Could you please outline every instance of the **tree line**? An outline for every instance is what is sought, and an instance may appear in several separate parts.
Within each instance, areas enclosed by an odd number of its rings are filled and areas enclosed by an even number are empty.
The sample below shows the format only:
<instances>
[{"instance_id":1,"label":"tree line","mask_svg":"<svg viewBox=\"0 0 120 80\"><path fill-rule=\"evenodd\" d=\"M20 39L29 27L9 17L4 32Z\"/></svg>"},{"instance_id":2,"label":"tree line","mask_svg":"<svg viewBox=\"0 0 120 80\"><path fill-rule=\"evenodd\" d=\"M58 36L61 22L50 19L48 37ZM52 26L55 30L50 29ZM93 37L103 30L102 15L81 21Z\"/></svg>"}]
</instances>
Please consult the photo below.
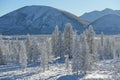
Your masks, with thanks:
<instances>
[{"instance_id":1,"label":"tree line","mask_svg":"<svg viewBox=\"0 0 120 80\"><path fill-rule=\"evenodd\" d=\"M63 59L67 59L65 60L66 68L70 67L69 66L69 61L72 61L72 69L73 73L78 74L82 73L85 74L88 72L86 71L95 70L91 67L94 65L99 61L101 60L112 59L120 59L120 53L119 46L120 46L117 42L117 45L114 38L107 38L101 31L101 36L100 34L98 38L94 31L93 27L90 25L83 33L79 34L77 34L77 30L73 30L71 23L67 23L65 26L64 32L63 33L60 31L58 26L56 26L54 31L51 36L52 37L48 37L42 42L41 42L35 38L28 34L27 37L27 39L22 41L17 40L13 41L5 41L1 39L0 42L1 46L0 47L0 65L7 64L5 63L13 62L20 63L22 68L26 68L28 63L36 62L36 61L40 60L41 65L39 65L43 68L43 72L44 71L49 69L49 61L50 63L53 59L58 58L62 60ZM2 35L0 36L1 38L2 36Z\"/></svg>"}]
</instances>

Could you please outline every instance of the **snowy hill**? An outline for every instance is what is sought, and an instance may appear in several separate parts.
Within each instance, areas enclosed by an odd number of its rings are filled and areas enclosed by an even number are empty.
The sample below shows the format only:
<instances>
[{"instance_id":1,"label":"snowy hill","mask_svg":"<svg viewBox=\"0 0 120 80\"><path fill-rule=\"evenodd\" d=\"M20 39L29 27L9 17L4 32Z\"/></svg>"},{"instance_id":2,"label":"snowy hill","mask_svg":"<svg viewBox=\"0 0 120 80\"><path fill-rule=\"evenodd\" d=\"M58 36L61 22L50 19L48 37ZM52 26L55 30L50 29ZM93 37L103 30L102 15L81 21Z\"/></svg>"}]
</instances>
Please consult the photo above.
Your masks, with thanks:
<instances>
[{"instance_id":1,"label":"snowy hill","mask_svg":"<svg viewBox=\"0 0 120 80\"><path fill-rule=\"evenodd\" d=\"M92 27L93 26L96 33L99 34L102 32L105 34L110 34L108 35L113 34L120 34L120 16L113 14L108 14L110 15L106 15L98 19L91 23Z\"/></svg>"},{"instance_id":2,"label":"snowy hill","mask_svg":"<svg viewBox=\"0 0 120 80\"><path fill-rule=\"evenodd\" d=\"M94 11L86 13L79 17L89 22L92 22L98 19L99 18L109 14L113 14L120 15L120 10L114 10L107 8L101 11Z\"/></svg>"},{"instance_id":3,"label":"snowy hill","mask_svg":"<svg viewBox=\"0 0 120 80\"><path fill-rule=\"evenodd\" d=\"M59 10L51 7L43 6L26 6L24 7L9 13L1 17L0 18L0 32L1 34L10 35L14 35L18 34L18 35L30 33L28 34L48 34L53 32L55 26L58 25L60 30L63 31L66 23L70 22L74 28L80 31L80 32L84 30L85 27L84 26L88 25L88 23L74 15L65 11Z\"/></svg>"}]
</instances>

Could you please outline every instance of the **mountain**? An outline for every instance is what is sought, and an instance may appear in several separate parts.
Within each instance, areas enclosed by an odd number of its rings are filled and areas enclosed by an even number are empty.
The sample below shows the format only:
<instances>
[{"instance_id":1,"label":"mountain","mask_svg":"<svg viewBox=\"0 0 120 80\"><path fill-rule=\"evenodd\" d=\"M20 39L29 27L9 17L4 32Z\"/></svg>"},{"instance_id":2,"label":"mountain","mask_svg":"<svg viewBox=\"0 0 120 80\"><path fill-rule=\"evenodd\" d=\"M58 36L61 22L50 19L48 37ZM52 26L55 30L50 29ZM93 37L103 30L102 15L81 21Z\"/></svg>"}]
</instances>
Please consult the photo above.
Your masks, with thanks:
<instances>
[{"instance_id":1,"label":"mountain","mask_svg":"<svg viewBox=\"0 0 120 80\"><path fill-rule=\"evenodd\" d=\"M92 22L98 19L99 18L109 14L113 14L120 15L120 10L114 10L107 8L101 11L94 11L87 13L86 13L79 17L89 22Z\"/></svg>"},{"instance_id":2,"label":"mountain","mask_svg":"<svg viewBox=\"0 0 120 80\"><path fill-rule=\"evenodd\" d=\"M71 23L74 29L78 30L78 32L82 32L86 27L84 27L88 25L88 23L76 16L68 12L64 11L54 8L46 6L26 6L24 7L23 7L7 14L1 17L0 18L0 33L4 35L20 35L29 34L27 33L32 34L51 34L53 31L55 26L58 25L60 30L63 31L64 31L65 24L69 22L70 23Z\"/></svg>"},{"instance_id":3,"label":"mountain","mask_svg":"<svg viewBox=\"0 0 120 80\"><path fill-rule=\"evenodd\" d=\"M96 20L89 25L92 25L96 33L99 34L102 32L105 34L110 34L108 35L112 34L110 35L120 34L120 16L119 16L115 14L110 14L106 15Z\"/></svg>"}]
</instances>

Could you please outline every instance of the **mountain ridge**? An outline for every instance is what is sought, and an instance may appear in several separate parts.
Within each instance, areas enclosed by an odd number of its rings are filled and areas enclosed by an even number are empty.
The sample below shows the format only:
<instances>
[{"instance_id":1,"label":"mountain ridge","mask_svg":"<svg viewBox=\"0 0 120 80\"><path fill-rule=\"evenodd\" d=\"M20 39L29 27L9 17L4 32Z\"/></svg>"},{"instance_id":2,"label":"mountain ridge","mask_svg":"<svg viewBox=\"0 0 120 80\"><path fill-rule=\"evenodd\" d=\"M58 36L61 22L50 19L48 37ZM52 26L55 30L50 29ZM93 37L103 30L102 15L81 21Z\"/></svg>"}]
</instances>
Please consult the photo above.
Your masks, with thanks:
<instances>
[{"instance_id":1,"label":"mountain ridge","mask_svg":"<svg viewBox=\"0 0 120 80\"><path fill-rule=\"evenodd\" d=\"M101 17L102 17L109 14L113 14L120 15L120 10L113 10L109 8L107 8L101 11L99 11L97 10L85 13L79 17L91 23L92 22L100 18Z\"/></svg>"},{"instance_id":2,"label":"mountain ridge","mask_svg":"<svg viewBox=\"0 0 120 80\"><path fill-rule=\"evenodd\" d=\"M73 29L79 30L79 34L80 33L86 28L84 27L88 25L88 23L76 16L71 13L64 11L54 8L47 6L39 6L34 5L30 6L26 6L11 12L1 17L0 18L0 33L4 35L17 35L15 34L19 35L24 34L22 35L27 34L51 34L53 31L55 26L58 25L60 30L63 32L64 28L66 23L71 23L73 25Z\"/></svg>"},{"instance_id":3,"label":"mountain ridge","mask_svg":"<svg viewBox=\"0 0 120 80\"><path fill-rule=\"evenodd\" d=\"M99 34L102 32L105 34L112 34L113 35L120 34L120 25L119 27L120 23L120 16L115 14L110 14L106 15L96 20L89 25L92 25L96 33Z\"/></svg>"}]
</instances>

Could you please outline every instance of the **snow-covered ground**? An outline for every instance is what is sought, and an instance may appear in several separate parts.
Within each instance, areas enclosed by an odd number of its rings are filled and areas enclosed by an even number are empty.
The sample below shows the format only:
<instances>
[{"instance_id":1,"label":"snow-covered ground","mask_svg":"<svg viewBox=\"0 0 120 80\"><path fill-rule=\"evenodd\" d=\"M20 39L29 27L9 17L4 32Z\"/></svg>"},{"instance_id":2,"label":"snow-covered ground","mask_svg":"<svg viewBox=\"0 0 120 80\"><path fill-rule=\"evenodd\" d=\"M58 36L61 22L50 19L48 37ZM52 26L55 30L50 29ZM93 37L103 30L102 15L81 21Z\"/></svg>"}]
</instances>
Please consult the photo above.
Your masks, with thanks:
<instances>
[{"instance_id":1,"label":"snow-covered ground","mask_svg":"<svg viewBox=\"0 0 120 80\"><path fill-rule=\"evenodd\" d=\"M109 60L103 61L102 61L97 64L97 66L95 66L93 71L88 72L85 76L77 76L72 73L71 65L71 61L70 64L69 68L66 69L64 63L55 63L49 64L50 66L49 70L47 70L44 72L43 73L42 69L38 63L36 64L32 64L35 66L30 66L28 67L24 70L23 70L17 65L10 65L10 64L8 65L0 66L0 80L110 80L110 78L114 79L115 76L119 77L120 75L120 73L116 73L113 71L115 71L113 66L118 64L120 64L120 61Z\"/></svg>"}]
</instances>

